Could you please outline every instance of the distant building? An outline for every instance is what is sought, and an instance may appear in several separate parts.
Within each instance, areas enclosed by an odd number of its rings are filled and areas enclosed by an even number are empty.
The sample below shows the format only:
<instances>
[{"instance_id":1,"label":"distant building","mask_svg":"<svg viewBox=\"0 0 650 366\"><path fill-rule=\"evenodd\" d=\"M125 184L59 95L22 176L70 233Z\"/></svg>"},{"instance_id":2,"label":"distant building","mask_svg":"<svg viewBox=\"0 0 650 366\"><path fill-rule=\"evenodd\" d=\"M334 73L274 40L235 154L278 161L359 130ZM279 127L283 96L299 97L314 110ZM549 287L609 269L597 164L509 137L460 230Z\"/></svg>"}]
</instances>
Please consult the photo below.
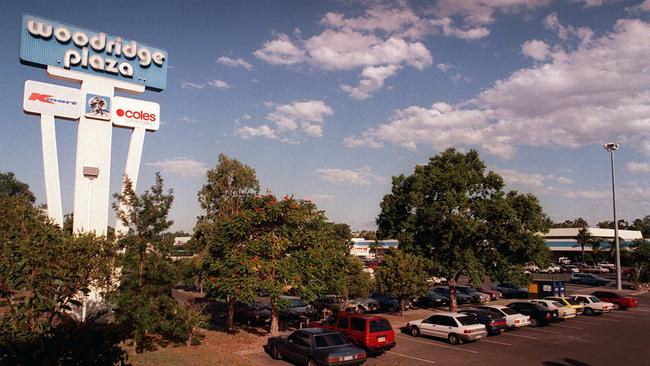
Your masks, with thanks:
<instances>
[{"instance_id":1,"label":"distant building","mask_svg":"<svg viewBox=\"0 0 650 366\"><path fill-rule=\"evenodd\" d=\"M391 249L398 249L398 240L380 240L376 241L372 240L368 240L361 238L352 238L353 245L350 250L350 254L357 256L370 258L374 258L376 254L382 255L386 250ZM374 245L377 249L372 252L369 248Z\"/></svg>"},{"instance_id":2,"label":"distant building","mask_svg":"<svg viewBox=\"0 0 650 366\"><path fill-rule=\"evenodd\" d=\"M581 228L553 228L547 233L541 235L551 252L553 260L561 256L575 256L575 254L581 252L581 247L577 240L577 236ZM610 245L614 240L614 229L606 229L589 227L587 229L592 237L598 237L602 239L601 247L603 251L610 251ZM637 239L643 239L642 232L634 230L618 230L619 240L621 248L625 248L631 246L632 242ZM585 252L590 252L591 248L585 245Z\"/></svg>"},{"instance_id":3,"label":"distant building","mask_svg":"<svg viewBox=\"0 0 650 366\"><path fill-rule=\"evenodd\" d=\"M191 239L191 236L186 236L184 237L175 237L173 246L174 245L175 247L184 246L188 243L187 242Z\"/></svg>"}]
</instances>

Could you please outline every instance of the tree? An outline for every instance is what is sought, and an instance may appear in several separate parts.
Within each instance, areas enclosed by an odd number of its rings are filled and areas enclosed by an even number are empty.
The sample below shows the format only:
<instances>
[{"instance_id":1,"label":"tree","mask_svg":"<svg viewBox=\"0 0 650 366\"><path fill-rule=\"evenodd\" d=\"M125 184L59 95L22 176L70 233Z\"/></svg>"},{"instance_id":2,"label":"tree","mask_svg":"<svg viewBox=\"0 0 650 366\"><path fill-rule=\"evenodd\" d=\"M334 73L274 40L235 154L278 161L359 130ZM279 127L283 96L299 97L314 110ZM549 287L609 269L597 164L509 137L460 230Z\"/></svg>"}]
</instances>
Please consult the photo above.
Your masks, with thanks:
<instances>
[{"instance_id":1,"label":"tree","mask_svg":"<svg viewBox=\"0 0 650 366\"><path fill-rule=\"evenodd\" d=\"M10 172L5 173L0 173L0 197L7 197L24 196L28 202L33 204L35 201L35 197L29 189L29 185L16 179L14 173Z\"/></svg>"},{"instance_id":2,"label":"tree","mask_svg":"<svg viewBox=\"0 0 650 366\"><path fill-rule=\"evenodd\" d=\"M50 222L42 210L33 206L33 196L27 190L19 194L0 194L0 364L87 364L101 358L108 364L124 361L124 355L118 344L121 340L98 330L89 318L78 322L71 315L80 313L79 294L88 294L91 286L109 291L116 252L112 241L90 234L74 236ZM73 341L84 335L92 335L94 339L85 338Z\"/></svg>"},{"instance_id":3,"label":"tree","mask_svg":"<svg viewBox=\"0 0 650 366\"><path fill-rule=\"evenodd\" d=\"M233 261L238 258L237 248L230 243L222 241L223 237L219 230L228 230L220 224L223 220L238 214L241 210L246 200L259 192L259 184L254 169L242 163L235 159L231 159L223 154L219 154L218 165L206 172L207 181L198 194L199 203L205 211L205 215L199 217L193 235L193 246L199 258L197 263L203 263L197 269L199 276L208 271L208 266L213 266L212 271L222 273L228 269L232 269ZM210 295L217 298L223 298L227 301L228 311L226 326L227 330L232 330L234 319L234 306L237 300L247 299L253 301L247 289L242 292L232 290L238 289L236 283L228 290L224 287L212 288ZM222 263L214 263L216 259L224 261ZM209 256L208 247L213 247Z\"/></svg>"},{"instance_id":4,"label":"tree","mask_svg":"<svg viewBox=\"0 0 650 366\"><path fill-rule=\"evenodd\" d=\"M590 247L593 251L596 246L600 250L601 241L602 243L603 239L601 238L592 236L587 227L582 227L579 231L576 237L577 244L581 246L582 263L585 263L585 247Z\"/></svg>"},{"instance_id":5,"label":"tree","mask_svg":"<svg viewBox=\"0 0 650 366\"><path fill-rule=\"evenodd\" d=\"M560 223L553 223L552 226L554 228L585 228L589 226L588 222L581 217L580 217L573 220L565 220L564 222Z\"/></svg>"},{"instance_id":6,"label":"tree","mask_svg":"<svg viewBox=\"0 0 650 366\"><path fill-rule=\"evenodd\" d=\"M599 228L610 229L614 229L614 223L615 222L606 220L598 223L597 226ZM625 230L629 228L630 227L629 223L625 220L623 219L619 219L618 222L618 229L621 230Z\"/></svg>"},{"instance_id":7,"label":"tree","mask_svg":"<svg viewBox=\"0 0 650 366\"><path fill-rule=\"evenodd\" d=\"M379 292L388 296L394 297L400 300L400 315L403 315L406 300L415 296L421 296L427 293L428 285L428 277L427 270L430 266L425 259L419 256L406 253L399 250L392 250L383 257L383 261L375 270L375 276L376 286Z\"/></svg>"},{"instance_id":8,"label":"tree","mask_svg":"<svg viewBox=\"0 0 650 366\"><path fill-rule=\"evenodd\" d=\"M632 230L640 230L644 238L650 238L650 215L647 215L642 218L635 219L633 222L632 226L629 228Z\"/></svg>"},{"instance_id":9,"label":"tree","mask_svg":"<svg viewBox=\"0 0 650 366\"><path fill-rule=\"evenodd\" d=\"M363 264L359 258L354 256L347 256L348 263L347 270L347 282L344 287L346 293L343 295L348 299L353 299L363 297L367 297L373 288L373 282L369 273L364 270Z\"/></svg>"},{"instance_id":10,"label":"tree","mask_svg":"<svg viewBox=\"0 0 650 366\"><path fill-rule=\"evenodd\" d=\"M280 202L272 195L250 197L243 201L243 207L237 214L223 218L217 223L214 239L210 241L209 253L212 260L208 292L223 297L227 296L250 301L258 291L269 295L272 305L271 334L277 334L279 323L279 310L285 305L280 297L289 291L309 300L326 291L341 291L345 283L345 276L341 275L346 265L346 243L336 235L335 225L328 222L323 212L319 211L313 203L286 196Z\"/></svg>"},{"instance_id":11,"label":"tree","mask_svg":"<svg viewBox=\"0 0 650 366\"><path fill-rule=\"evenodd\" d=\"M500 281L512 279L513 273L522 272L521 266L531 262L543 268L549 263L549 252L538 232L546 232L550 224L536 197L530 194L520 194L515 191L503 192L504 183L500 175L487 171L476 150L470 150L466 155L451 148L434 157L425 165L418 165L412 175L393 177L391 193L384 196L380 205L381 212L377 219L379 238L396 238L402 251L432 259L432 272L447 278L450 286L450 309L456 310L455 285L461 274L467 273L474 284L482 283L485 275Z\"/></svg>"},{"instance_id":12,"label":"tree","mask_svg":"<svg viewBox=\"0 0 650 366\"><path fill-rule=\"evenodd\" d=\"M642 282L650 282L650 243L643 239L636 239L633 243L632 248L633 250L631 254L631 261L633 269L632 281L637 289Z\"/></svg>"},{"instance_id":13,"label":"tree","mask_svg":"<svg viewBox=\"0 0 650 366\"><path fill-rule=\"evenodd\" d=\"M161 334L165 339L176 341L184 341L190 332L182 321L183 312L171 294L172 287L176 282L175 271L170 259L171 246L162 240L162 235L173 223L168 217L174 198L172 190L165 192L162 177L157 173L154 185L139 196L133 190L131 181L126 176L124 192L113 195L117 201L113 205L118 217L128 230L127 234L119 240L119 244L124 250L121 266L121 277L119 289L115 300L116 306L115 312L117 320L129 330L132 336L136 352L141 352L144 348L144 342L149 332Z\"/></svg>"}]
</instances>

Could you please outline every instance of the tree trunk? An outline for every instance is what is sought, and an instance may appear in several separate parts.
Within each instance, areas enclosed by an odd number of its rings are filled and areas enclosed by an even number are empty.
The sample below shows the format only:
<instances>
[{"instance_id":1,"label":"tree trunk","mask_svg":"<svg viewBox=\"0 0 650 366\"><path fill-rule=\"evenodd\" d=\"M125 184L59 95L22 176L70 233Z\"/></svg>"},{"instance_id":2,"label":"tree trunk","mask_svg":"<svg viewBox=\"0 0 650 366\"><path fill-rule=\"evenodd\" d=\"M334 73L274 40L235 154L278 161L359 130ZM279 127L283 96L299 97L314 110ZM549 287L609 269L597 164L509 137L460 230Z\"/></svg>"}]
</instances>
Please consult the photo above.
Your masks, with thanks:
<instances>
[{"instance_id":1,"label":"tree trunk","mask_svg":"<svg viewBox=\"0 0 650 366\"><path fill-rule=\"evenodd\" d=\"M279 330L279 314L277 306L277 305L274 300L272 303L271 323L270 326L270 334L271 336L275 336L278 334Z\"/></svg>"},{"instance_id":2,"label":"tree trunk","mask_svg":"<svg viewBox=\"0 0 650 366\"><path fill-rule=\"evenodd\" d=\"M584 245L581 245L582 262L582 263L586 263L585 260L585 258Z\"/></svg>"},{"instance_id":3,"label":"tree trunk","mask_svg":"<svg viewBox=\"0 0 650 366\"><path fill-rule=\"evenodd\" d=\"M457 311L457 303L456 292L457 294L456 285L456 280L457 279L453 278L448 280L449 288L449 309L452 313Z\"/></svg>"},{"instance_id":4,"label":"tree trunk","mask_svg":"<svg viewBox=\"0 0 650 366\"><path fill-rule=\"evenodd\" d=\"M234 311L235 299L234 297L230 297L229 296L227 305L228 307L227 323L226 327L228 331L232 331L234 322Z\"/></svg>"},{"instance_id":5,"label":"tree trunk","mask_svg":"<svg viewBox=\"0 0 650 366\"><path fill-rule=\"evenodd\" d=\"M401 299L400 300L400 316L404 316L405 300Z\"/></svg>"}]
</instances>

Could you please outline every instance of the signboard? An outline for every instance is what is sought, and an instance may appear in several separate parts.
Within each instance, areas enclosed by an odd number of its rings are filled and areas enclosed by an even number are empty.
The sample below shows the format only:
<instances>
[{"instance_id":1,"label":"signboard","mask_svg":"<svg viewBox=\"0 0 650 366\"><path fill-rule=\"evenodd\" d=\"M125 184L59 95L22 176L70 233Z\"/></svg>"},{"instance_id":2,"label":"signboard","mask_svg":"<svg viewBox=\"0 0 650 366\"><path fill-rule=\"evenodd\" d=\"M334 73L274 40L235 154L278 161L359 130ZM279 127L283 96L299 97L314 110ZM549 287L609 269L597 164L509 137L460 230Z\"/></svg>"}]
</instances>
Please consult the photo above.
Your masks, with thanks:
<instances>
[{"instance_id":1,"label":"signboard","mask_svg":"<svg viewBox=\"0 0 650 366\"><path fill-rule=\"evenodd\" d=\"M88 93L87 92L85 100L86 100L84 116L88 118L103 120L108 121L111 119L111 98L107 96L100 95Z\"/></svg>"},{"instance_id":2,"label":"signboard","mask_svg":"<svg viewBox=\"0 0 650 366\"><path fill-rule=\"evenodd\" d=\"M80 90L57 85L28 80L25 83L23 108L26 112L43 115L47 115L71 119L79 119L81 112L81 95Z\"/></svg>"},{"instance_id":3,"label":"signboard","mask_svg":"<svg viewBox=\"0 0 650 366\"><path fill-rule=\"evenodd\" d=\"M149 89L161 91L166 87L167 65L167 51L130 40L48 19L43 17L31 14L23 14L22 21L20 48L20 58L22 62L30 64L55 66L68 69L145 85Z\"/></svg>"},{"instance_id":4,"label":"signboard","mask_svg":"<svg viewBox=\"0 0 650 366\"><path fill-rule=\"evenodd\" d=\"M151 102L116 96L112 99L114 103L113 108L112 119L113 125L131 128L143 128L154 131L158 130L160 121L160 107L158 103Z\"/></svg>"}]
</instances>

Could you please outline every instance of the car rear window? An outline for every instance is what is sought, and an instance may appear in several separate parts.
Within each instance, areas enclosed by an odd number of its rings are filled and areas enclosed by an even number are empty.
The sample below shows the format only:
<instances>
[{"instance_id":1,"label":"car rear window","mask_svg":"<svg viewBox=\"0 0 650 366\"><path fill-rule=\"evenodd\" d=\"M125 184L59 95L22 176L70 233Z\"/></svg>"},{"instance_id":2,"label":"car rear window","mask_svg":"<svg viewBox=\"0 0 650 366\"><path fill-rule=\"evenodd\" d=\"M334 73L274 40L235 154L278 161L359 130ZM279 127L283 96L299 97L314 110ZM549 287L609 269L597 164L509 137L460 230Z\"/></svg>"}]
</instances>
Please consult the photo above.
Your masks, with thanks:
<instances>
[{"instance_id":1,"label":"car rear window","mask_svg":"<svg viewBox=\"0 0 650 366\"><path fill-rule=\"evenodd\" d=\"M378 319L380 320L374 320L370 322L370 331L371 333L376 332L388 331L392 329L390 324L387 320L383 319Z\"/></svg>"},{"instance_id":2,"label":"car rear window","mask_svg":"<svg viewBox=\"0 0 650 366\"><path fill-rule=\"evenodd\" d=\"M480 323L476 317L472 316L460 316L456 317L456 319L460 324L465 326L468 325L480 324Z\"/></svg>"},{"instance_id":3,"label":"car rear window","mask_svg":"<svg viewBox=\"0 0 650 366\"><path fill-rule=\"evenodd\" d=\"M574 299L570 298L566 298L565 300L571 305L579 305L581 304Z\"/></svg>"},{"instance_id":4,"label":"car rear window","mask_svg":"<svg viewBox=\"0 0 650 366\"><path fill-rule=\"evenodd\" d=\"M500 310L504 313L508 315L514 315L519 313L516 310L508 308L502 308L498 310Z\"/></svg>"},{"instance_id":5,"label":"car rear window","mask_svg":"<svg viewBox=\"0 0 650 366\"><path fill-rule=\"evenodd\" d=\"M316 348L323 348L336 346L348 344L348 342L338 333L330 333L332 334L318 335L314 337L315 343Z\"/></svg>"},{"instance_id":6,"label":"car rear window","mask_svg":"<svg viewBox=\"0 0 650 366\"><path fill-rule=\"evenodd\" d=\"M559 302L555 301L552 301L552 305L554 305L556 307L561 308L559 307L564 307L564 305Z\"/></svg>"}]
</instances>

